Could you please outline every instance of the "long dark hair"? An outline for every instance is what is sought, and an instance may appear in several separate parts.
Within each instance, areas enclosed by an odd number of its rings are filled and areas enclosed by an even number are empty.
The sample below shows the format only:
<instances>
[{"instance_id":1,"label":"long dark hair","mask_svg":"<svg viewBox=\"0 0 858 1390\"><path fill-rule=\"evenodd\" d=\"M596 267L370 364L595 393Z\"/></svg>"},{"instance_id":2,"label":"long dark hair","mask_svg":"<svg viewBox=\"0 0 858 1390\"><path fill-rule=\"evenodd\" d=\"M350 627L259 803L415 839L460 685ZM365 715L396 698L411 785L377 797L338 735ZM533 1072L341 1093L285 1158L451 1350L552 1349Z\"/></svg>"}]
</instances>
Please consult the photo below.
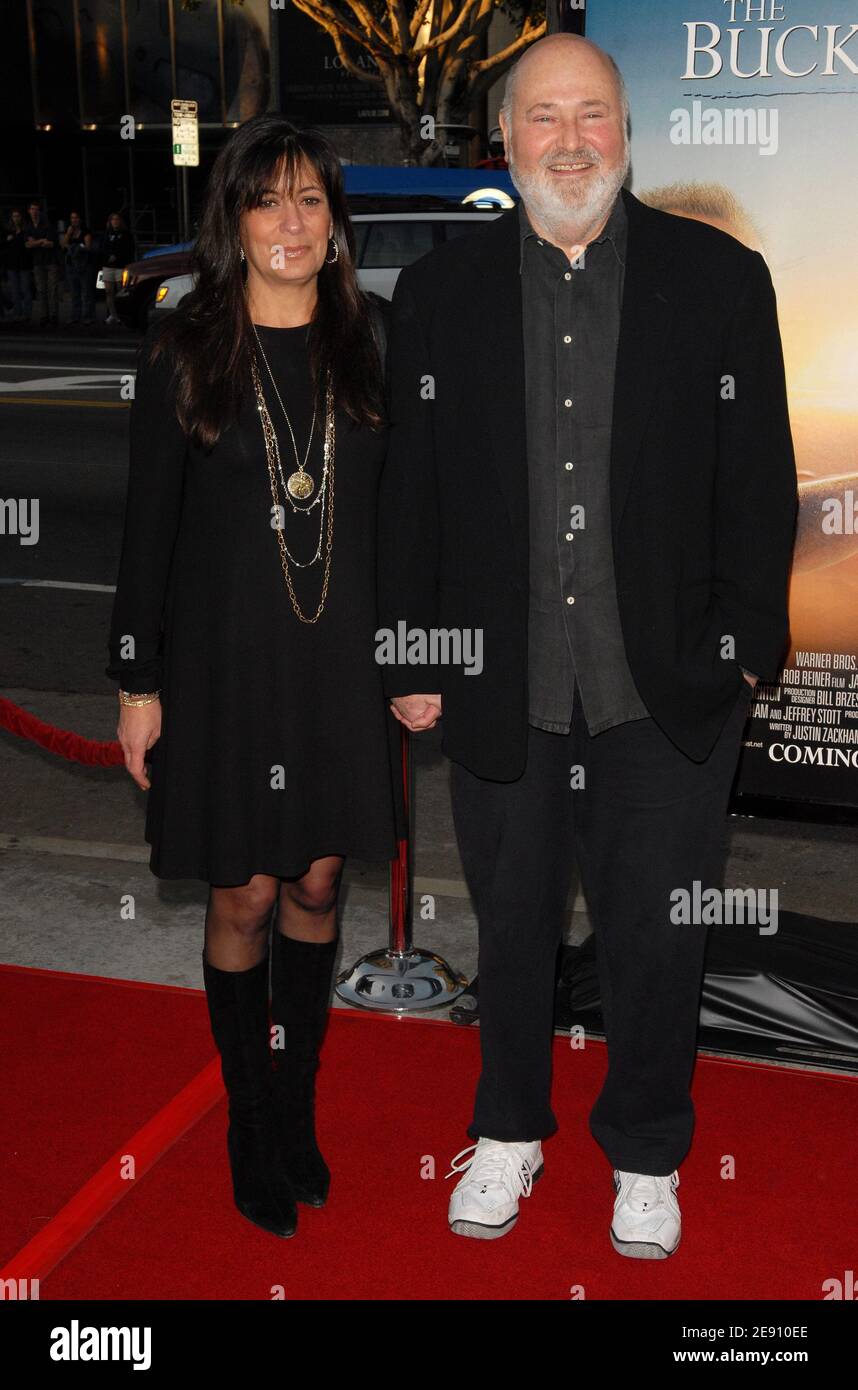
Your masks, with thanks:
<instances>
[{"instance_id":1,"label":"long dark hair","mask_svg":"<svg viewBox=\"0 0 858 1390\"><path fill-rule=\"evenodd\" d=\"M285 170L287 189L293 189L303 158L313 167L328 198L338 258L320 267L316 305L309 329L309 357L318 410L324 418L326 372L330 366L335 403L357 424L365 423L375 430L385 422L381 365L372 332L367 300L359 286L354 265L355 241L346 203L341 167L333 146L322 133L312 128L299 129L276 113L265 112L246 121L221 149L212 167L198 233L191 260L198 282L152 340L151 361L163 350L172 358L176 381L176 413L187 436L206 450L211 448L237 413L245 392L251 390L250 358L255 342L244 291L246 267L240 260L239 223L243 211L260 205L265 189L277 186L278 175Z\"/></svg>"}]
</instances>

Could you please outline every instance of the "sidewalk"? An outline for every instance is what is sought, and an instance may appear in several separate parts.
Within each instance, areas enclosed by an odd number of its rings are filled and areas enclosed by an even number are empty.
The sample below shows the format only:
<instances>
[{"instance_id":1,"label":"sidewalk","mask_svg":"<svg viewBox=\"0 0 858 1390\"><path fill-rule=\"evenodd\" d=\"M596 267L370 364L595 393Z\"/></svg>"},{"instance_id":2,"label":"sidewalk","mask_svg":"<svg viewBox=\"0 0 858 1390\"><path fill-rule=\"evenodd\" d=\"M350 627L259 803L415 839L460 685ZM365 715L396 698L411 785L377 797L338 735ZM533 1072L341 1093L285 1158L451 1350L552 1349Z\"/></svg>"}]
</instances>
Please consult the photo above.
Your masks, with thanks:
<instances>
[{"instance_id":1,"label":"sidewalk","mask_svg":"<svg viewBox=\"0 0 858 1390\"><path fill-rule=\"evenodd\" d=\"M97 769L69 763L0 730L0 781L5 789L0 816L0 855L6 887L0 905L0 959L10 963L201 988L200 955L207 888L201 881L159 881L148 868L149 847L143 838L145 797L122 769ZM724 826L729 846L726 885L777 887L780 909L854 922L856 915L855 870L858 828L732 818ZM439 954L470 978L477 968L476 923L458 854L449 803L449 763L440 750L440 728L411 739L414 764L414 943ZM389 896L387 867L349 860L344 873L338 970L351 965L361 954L387 945ZM110 695L33 691L3 687L4 696L52 724L98 740L115 738L116 704ZM576 883L569 904L568 939L579 942L590 932L589 919Z\"/></svg>"},{"instance_id":2,"label":"sidewalk","mask_svg":"<svg viewBox=\"0 0 858 1390\"><path fill-rule=\"evenodd\" d=\"M200 956L208 886L198 880L159 881L148 868L149 847L143 838L146 793L138 789L123 769L90 768L67 762L0 730L0 776L5 792L0 820L0 852L5 888L0 907L0 958L9 963L201 988ZM476 972L476 926L455 845L449 810L447 761L439 751L440 735L434 731L412 744L416 769L414 943L446 957L450 964L470 977ZM336 970L350 966L359 956L388 943L388 867L348 860L341 899L341 951ZM116 702L111 696L68 694L10 688L1 693L48 722L98 740L115 738ZM435 918L420 918L430 894ZM587 934L586 919L578 917L577 934Z\"/></svg>"},{"instance_id":3,"label":"sidewalk","mask_svg":"<svg viewBox=\"0 0 858 1390\"><path fill-rule=\"evenodd\" d=\"M106 342L135 343L139 340L140 334L121 323L108 325L106 321L106 307L103 292L96 296L95 321L92 325L71 322L71 298L67 290L64 294L61 283L58 305L59 323L42 326L41 322L43 310L41 302L34 299L29 322L14 319L9 311L0 314L0 337L36 339L66 343L73 337L84 342Z\"/></svg>"}]
</instances>

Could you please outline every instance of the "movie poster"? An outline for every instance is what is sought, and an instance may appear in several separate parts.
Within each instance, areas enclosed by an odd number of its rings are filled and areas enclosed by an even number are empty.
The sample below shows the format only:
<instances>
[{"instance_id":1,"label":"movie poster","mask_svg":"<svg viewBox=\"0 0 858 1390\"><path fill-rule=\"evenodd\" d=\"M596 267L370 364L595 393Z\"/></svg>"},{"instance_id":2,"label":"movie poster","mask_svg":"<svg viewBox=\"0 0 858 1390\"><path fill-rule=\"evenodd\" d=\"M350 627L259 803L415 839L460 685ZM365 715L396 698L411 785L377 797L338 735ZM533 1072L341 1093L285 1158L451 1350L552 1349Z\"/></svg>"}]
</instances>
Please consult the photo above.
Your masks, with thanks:
<instances>
[{"instance_id":1,"label":"movie poster","mask_svg":"<svg viewBox=\"0 0 858 1390\"><path fill-rule=\"evenodd\" d=\"M855 251L858 210L858 10L853 0L589 0L585 33L615 57L629 88L632 122L632 191L640 198L673 213L710 220L764 255L776 289L796 458L800 507L790 592L791 642L777 683L759 684L746 728L737 792L851 806L858 805L858 258Z\"/></svg>"}]
</instances>

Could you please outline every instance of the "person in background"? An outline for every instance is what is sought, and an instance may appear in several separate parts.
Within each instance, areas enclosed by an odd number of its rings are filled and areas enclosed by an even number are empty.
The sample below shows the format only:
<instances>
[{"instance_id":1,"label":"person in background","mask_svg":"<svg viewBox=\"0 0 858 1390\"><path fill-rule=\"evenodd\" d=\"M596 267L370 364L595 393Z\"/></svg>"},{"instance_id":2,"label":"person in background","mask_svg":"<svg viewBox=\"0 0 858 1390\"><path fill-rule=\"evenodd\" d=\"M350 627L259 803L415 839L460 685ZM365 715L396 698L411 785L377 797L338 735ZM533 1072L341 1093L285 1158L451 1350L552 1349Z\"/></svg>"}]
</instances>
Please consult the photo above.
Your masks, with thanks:
<instances>
[{"instance_id":1,"label":"person in background","mask_svg":"<svg viewBox=\"0 0 858 1390\"><path fill-rule=\"evenodd\" d=\"M7 250L7 239L11 224L8 220L4 218L2 232L0 239L0 315L4 319L8 317L14 317L15 312L10 282L7 278L7 269L9 261L9 256Z\"/></svg>"},{"instance_id":2,"label":"person in background","mask_svg":"<svg viewBox=\"0 0 858 1390\"><path fill-rule=\"evenodd\" d=\"M32 253L32 270L36 282L37 296L42 306L41 326L58 323L58 289L57 232L35 199L29 206L26 227L25 247Z\"/></svg>"},{"instance_id":3,"label":"person in background","mask_svg":"<svg viewBox=\"0 0 858 1390\"><path fill-rule=\"evenodd\" d=\"M3 267L7 276L12 302L12 321L29 322L32 314L32 255L26 244L29 235L22 210L18 208L13 208L3 234Z\"/></svg>"},{"instance_id":4,"label":"person in background","mask_svg":"<svg viewBox=\"0 0 858 1390\"><path fill-rule=\"evenodd\" d=\"M106 232L103 238L100 258L107 305L106 324L119 324L120 320L116 310L116 289L122 282L122 271L134 258L136 254L134 240L121 214L115 212L109 215Z\"/></svg>"},{"instance_id":5,"label":"person in background","mask_svg":"<svg viewBox=\"0 0 858 1390\"><path fill-rule=\"evenodd\" d=\"M90 229L82 221L79 213L73 209L70 214L68 227L59 238L59 246L65 254L66 274L71 293L71 323L92 324L95 314L94 279L91 268L91 254L93 246L93 238Z\"/></svg>"}]
</instances>

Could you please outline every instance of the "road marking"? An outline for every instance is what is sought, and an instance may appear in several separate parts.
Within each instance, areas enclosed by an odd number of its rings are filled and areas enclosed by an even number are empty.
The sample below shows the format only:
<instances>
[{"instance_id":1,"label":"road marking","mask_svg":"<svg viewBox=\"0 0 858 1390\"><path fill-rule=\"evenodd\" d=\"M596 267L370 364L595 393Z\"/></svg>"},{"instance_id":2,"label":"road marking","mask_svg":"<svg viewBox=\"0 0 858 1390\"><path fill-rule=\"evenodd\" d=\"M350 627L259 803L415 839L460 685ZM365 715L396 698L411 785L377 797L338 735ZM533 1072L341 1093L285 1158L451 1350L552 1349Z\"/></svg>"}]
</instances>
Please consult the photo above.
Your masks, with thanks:
<instances>
[{"instance_id":1,"label":"road marking","mask_svg":"<svg viewBox=\"0 0 858 1390\"><path fill-rule=\"evenodd\" d=\"M115 592L116 586L68 581L55 581L15 577L11 578L0 578L0 584L36 587L47 587L61 589L90 591L111 593Z\"/></svg>"},{"instance_id":2,"label":"road marking","mask_svg":"<svg viewBox=\"0 0 858 1390\"><path fill-rule=\"evenodd\" d=\"M42 362L38 363L19 363L1 362L0 370L55 371L67 371L67 367L54 365ZM86 372L101 375L112 369L80 367L75 369L78 372Z\"/></svg>"},{"instance_id":3,"label":"road marking","mask_svg":"<svg viewBox=\"0 0 858 1390\"><path fill-rule=\"evenodd\" d=\"M131 401L87 401L71 398L57 399L46 397L26 396L20 397L4 396L0 393L0 405L51 406L62 406L66 408L127 409L130 405Z\"/></svg>"},{"instance_id":4,"label":"road marking","mask_svg":"<svg viewBox=\"0 0 858 1390\"><path fill-rule=\"evenodd\" d=\"M11 381L0 378L0 393L16 391L33 392L46 389L57 390L74 390L82 388L91 389L95 387L114 384L121 379L134 373L123 372L117 369L88 369L88 377L79 373L62 375L57 377L46 377L42 376L22 381ZM3 370L8 369L8 365L3 363Z\"/></svg>"}]
</instances>

